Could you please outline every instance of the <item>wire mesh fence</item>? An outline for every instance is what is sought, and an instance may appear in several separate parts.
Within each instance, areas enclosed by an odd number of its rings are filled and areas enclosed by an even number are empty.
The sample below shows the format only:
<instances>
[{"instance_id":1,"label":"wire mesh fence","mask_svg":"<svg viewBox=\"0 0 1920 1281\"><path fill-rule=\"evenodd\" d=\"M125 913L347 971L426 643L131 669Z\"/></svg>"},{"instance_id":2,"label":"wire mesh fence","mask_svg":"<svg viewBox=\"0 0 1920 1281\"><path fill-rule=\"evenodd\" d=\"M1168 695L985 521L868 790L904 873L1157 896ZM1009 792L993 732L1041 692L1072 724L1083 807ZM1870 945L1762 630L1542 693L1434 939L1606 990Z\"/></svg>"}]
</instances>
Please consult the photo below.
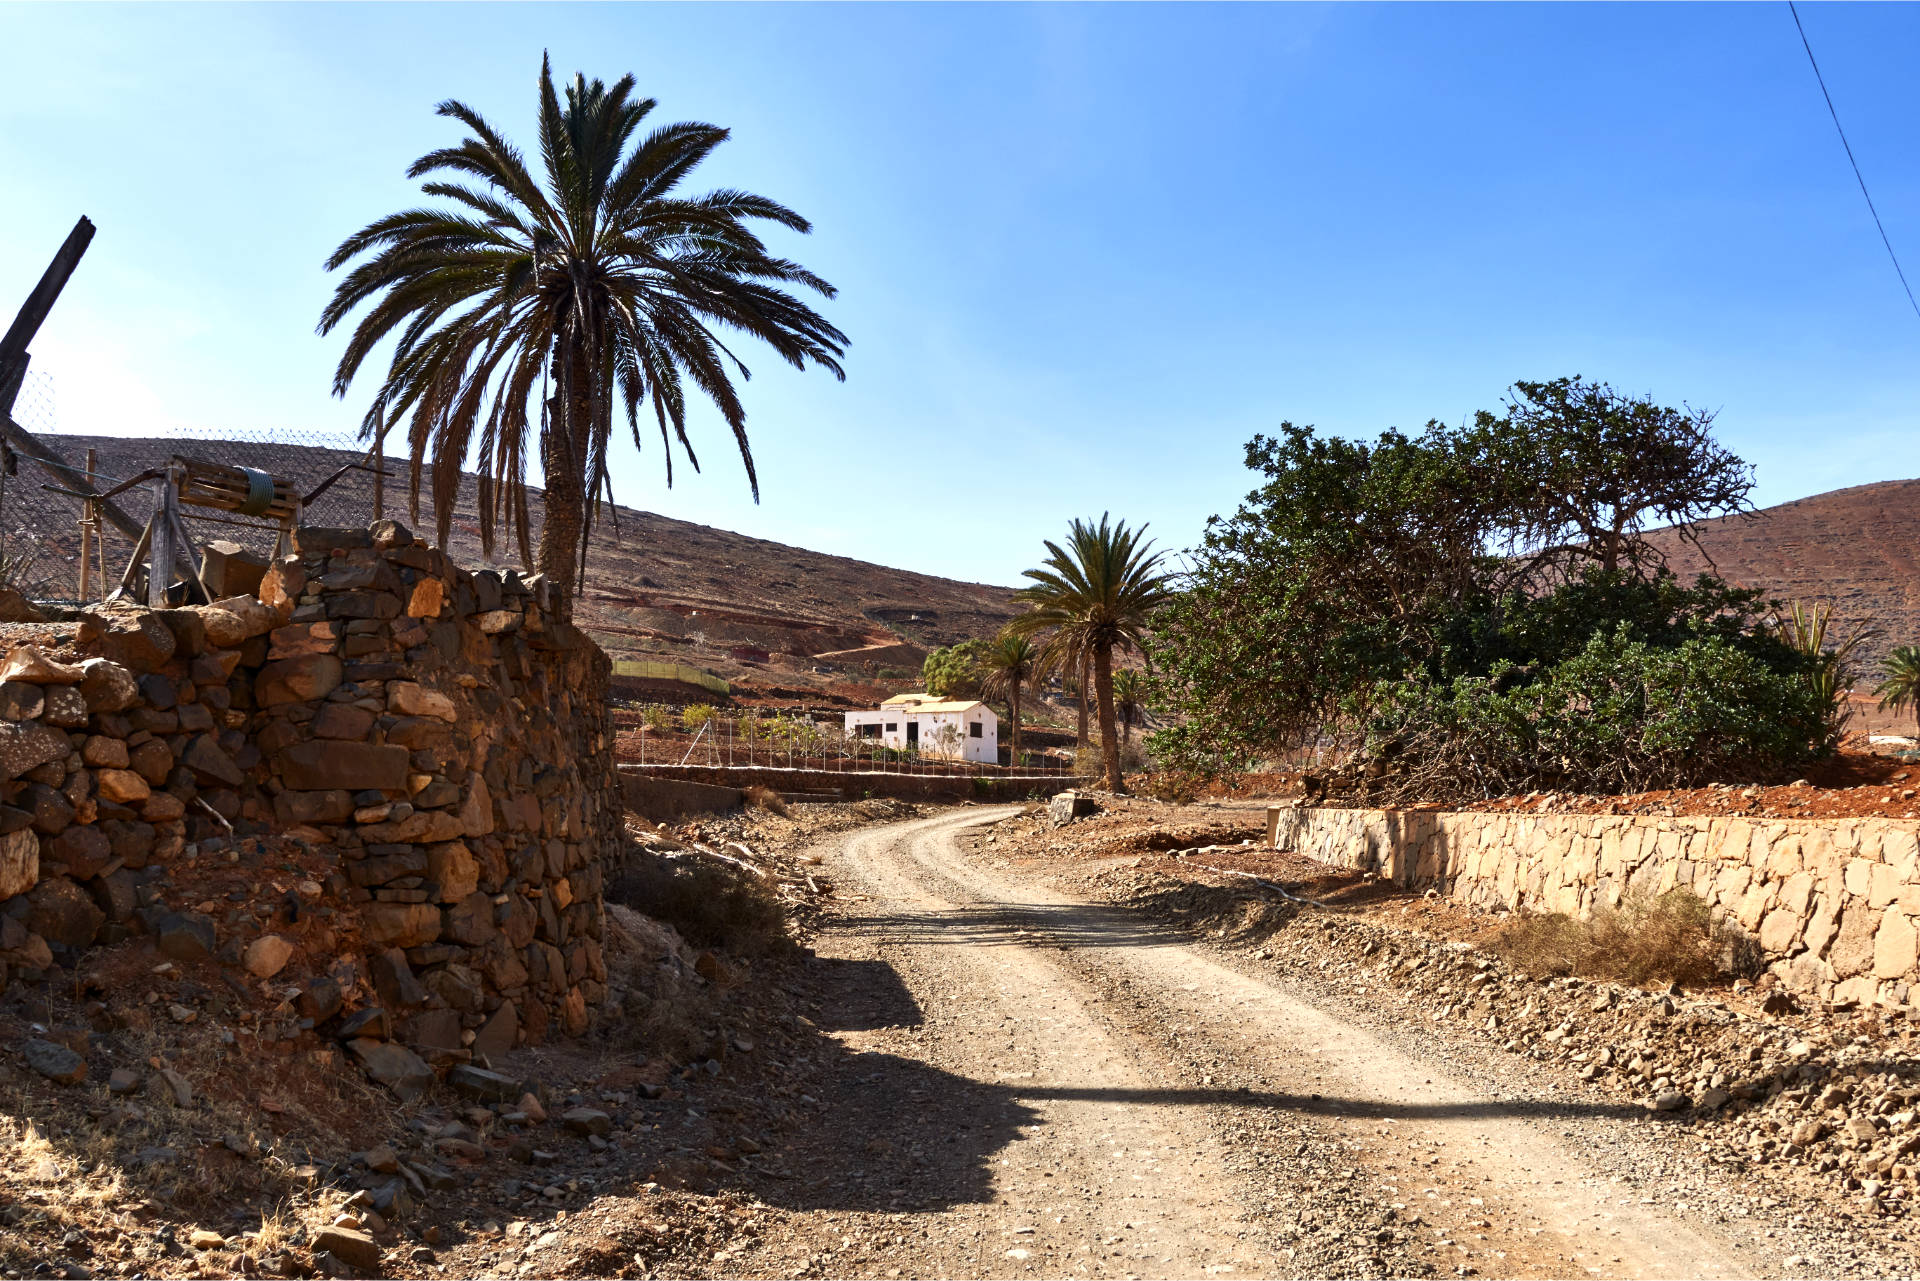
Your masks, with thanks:
<instances>
[{"instance_id":1,"label":"wire mesh fence","mask_svg":"<svg viewBox=\"0 0 1920 1281\"><path fill-rule=\"evenodd\" d=\"M384 459L381 471L369 464L367 446L350 434L300 429L170 429L165 437L93 436L61 433L52 379L40 371L30 371L16 400L12 416L65 463L54 467L9 451L0 470L0 581L35 599L70 602L99 601L118 587L137 540L96 515L79 495L83 479L104 493L178 456L270 472L303 496L318 494L302 511L302 524L362 526L379 515L408 516L406 467ZM281 530L276 524L185 505L180 511L195 542L223 541L257 557L271 555ZM113 499L135 524L150 518L155 502L151 486L142 484Z\"/></svg>"},{"instance_id":2,"label":"wire mesh fence","mask_svg":"<svg viewBox=\"0 0 1920 1281\"><path fill-rule=\"evenodd\" d=\"M946 776L1065 775L1075 772L1071 761L1045 752L1022 752L1020 761L1004 765L964 760L933 747L893 748L871 738L850 737L841 718L821 719L807 713L754 710L731 712L705 704L644 703L616 706L617 755L623 763L651 766L749 767L856 773L866 772Z\"/></svg>"}]
</instances>

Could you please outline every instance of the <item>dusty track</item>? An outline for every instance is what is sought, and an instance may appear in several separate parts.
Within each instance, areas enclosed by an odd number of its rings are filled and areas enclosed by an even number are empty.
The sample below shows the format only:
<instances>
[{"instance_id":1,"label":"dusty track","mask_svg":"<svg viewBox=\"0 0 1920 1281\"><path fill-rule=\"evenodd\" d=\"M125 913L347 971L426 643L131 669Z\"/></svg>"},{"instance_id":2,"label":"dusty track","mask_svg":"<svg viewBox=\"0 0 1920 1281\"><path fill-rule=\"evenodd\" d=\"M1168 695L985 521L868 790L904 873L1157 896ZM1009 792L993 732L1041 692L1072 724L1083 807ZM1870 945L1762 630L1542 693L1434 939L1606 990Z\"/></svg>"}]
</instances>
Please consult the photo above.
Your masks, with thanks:
<instances>
[{"instance_id":1,"label":"dusty track","mask_svg":"<svg viewBox=\"0 0 1920 1281\"><path fill-rule=\"evenodd\" d=\"M1224 961L1124 910L1090 905L962 853L955 835L1006 811L980 810L858 832L821 851L851 899L819 941L827 980L822 1013L850 1053L821 1100L836 1129L791 1154L813 1179L768 1198L791 1208L827 1212L819 1237L849 1233L850 1252L797 1259L795 1234L776 1259L772 1240L728 1260L742 1274L798 1274L807 1270L953 1276L1286 1275L1743 1276L1778 1272L1777 1260L1682 1220L1671 1201L1608 1166L1608 1133L1645 1143L1650 1120L1640 1110L1507 1097L1400 1047L1361 1018Z\"/></svg>"}]
</instances>

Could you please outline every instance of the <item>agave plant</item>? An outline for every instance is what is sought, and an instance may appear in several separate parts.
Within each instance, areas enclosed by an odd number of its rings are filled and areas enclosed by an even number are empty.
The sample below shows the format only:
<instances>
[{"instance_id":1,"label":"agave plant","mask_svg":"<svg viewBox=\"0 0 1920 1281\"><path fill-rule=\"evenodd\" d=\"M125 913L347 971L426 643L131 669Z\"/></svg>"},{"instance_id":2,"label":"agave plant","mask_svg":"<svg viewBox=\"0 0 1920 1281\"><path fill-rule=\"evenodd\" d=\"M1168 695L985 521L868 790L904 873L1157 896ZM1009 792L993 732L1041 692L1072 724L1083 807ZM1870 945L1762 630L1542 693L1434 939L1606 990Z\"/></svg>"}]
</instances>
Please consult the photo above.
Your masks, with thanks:
<instances>
[{"instance_id":1,"label":"agave plant","mask_svg":"<svg viewBox=\"0 0 1920 1281\"><path fill-rule=\"evenodd\" d=\"M1827 718L1829 741L1838 741L1853 714L1847 698L1856 684L1864 677L1861 660L1864 648L1883 633L1871 620L1857 620L1843 632L1836 623L1832 604L1795 601L1784 611L1775 614L1775 631L1780 640L1806 660L1806 679L1828 709Z\"/></svg>"}]
</instances>

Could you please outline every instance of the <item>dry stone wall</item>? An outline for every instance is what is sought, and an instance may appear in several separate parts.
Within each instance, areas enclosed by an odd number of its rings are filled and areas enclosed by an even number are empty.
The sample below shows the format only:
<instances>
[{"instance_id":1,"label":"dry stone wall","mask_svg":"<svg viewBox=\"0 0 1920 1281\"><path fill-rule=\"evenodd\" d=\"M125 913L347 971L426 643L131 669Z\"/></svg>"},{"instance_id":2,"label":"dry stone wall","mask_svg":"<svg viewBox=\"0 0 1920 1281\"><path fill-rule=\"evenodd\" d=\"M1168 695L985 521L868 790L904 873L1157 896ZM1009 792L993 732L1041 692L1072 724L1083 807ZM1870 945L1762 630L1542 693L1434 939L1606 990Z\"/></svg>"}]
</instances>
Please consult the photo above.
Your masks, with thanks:
<instances>
[{"instance_id":1,"label":"dry stone wall","mask_svg":"<svg viewBox=\"0 0 1920 1281\"><path fill-rule=\"evenodd\" d=\"M448 1061L542 1039L554 1025L581 1032L604 995L601 880L621 820L604 654L576 628L553 621L544 580L491 571L468 573L391 520L362 530L304 529L251 595L191 609L100 609L53 622L0 625L0 988L12 977L38 977L90 947L150 934L170 957L223 956L271 979L293 950L261 920L315 909L197 904L176 871L193 857L257 846L256 837L284 837L321 856L309 893L337 924L338 955L314 960L296 1006L304 1027L324 1032L357 1018L356 1053L377 1058L387 1037Z\"/></svg>"},{"instance_id":2,"label":"dry stone wall","mask_svg":"<svg viewBox=\"0 0 1920 1281\"><path fill-rule=\"evenodd\" d=\"M1471 906L1587 914L1631 891L1663 892L1677 886L1689 888L1757 938L1781 980L1792 989L1829 1000L1907 1004L1920 976L1920 821L1887 819L1817 820L1415 812L1285 807L1269 811L1269 842L1327 863L1375 871L1407 887L1432 886Z\"/></svg>"}]
</instances>

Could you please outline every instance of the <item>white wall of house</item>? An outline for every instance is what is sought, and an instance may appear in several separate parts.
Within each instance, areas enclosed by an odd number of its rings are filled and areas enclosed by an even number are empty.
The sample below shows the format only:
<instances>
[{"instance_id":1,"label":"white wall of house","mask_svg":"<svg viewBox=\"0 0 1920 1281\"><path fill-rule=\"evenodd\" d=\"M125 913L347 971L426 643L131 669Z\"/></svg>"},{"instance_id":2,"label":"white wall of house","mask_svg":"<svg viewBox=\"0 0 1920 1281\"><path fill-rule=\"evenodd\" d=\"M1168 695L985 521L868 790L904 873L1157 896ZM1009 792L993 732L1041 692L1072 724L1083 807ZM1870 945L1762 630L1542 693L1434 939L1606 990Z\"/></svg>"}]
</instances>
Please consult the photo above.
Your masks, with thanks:
<instances>
[{"instance_id":1,"label":"white wall of house","mask_svg":"<svg viewBox=\"0 0 1920 1281\"><path fill-rule=\"evenodd\" d=\"M960 709L950 704L933 704L943 710L917 710L905 705L845 713L846 737L873 742L897 751L912 746L928 757L991 764L998 762L997 715L987 705L975 703Z\"/></svg>"}]
</instances>

